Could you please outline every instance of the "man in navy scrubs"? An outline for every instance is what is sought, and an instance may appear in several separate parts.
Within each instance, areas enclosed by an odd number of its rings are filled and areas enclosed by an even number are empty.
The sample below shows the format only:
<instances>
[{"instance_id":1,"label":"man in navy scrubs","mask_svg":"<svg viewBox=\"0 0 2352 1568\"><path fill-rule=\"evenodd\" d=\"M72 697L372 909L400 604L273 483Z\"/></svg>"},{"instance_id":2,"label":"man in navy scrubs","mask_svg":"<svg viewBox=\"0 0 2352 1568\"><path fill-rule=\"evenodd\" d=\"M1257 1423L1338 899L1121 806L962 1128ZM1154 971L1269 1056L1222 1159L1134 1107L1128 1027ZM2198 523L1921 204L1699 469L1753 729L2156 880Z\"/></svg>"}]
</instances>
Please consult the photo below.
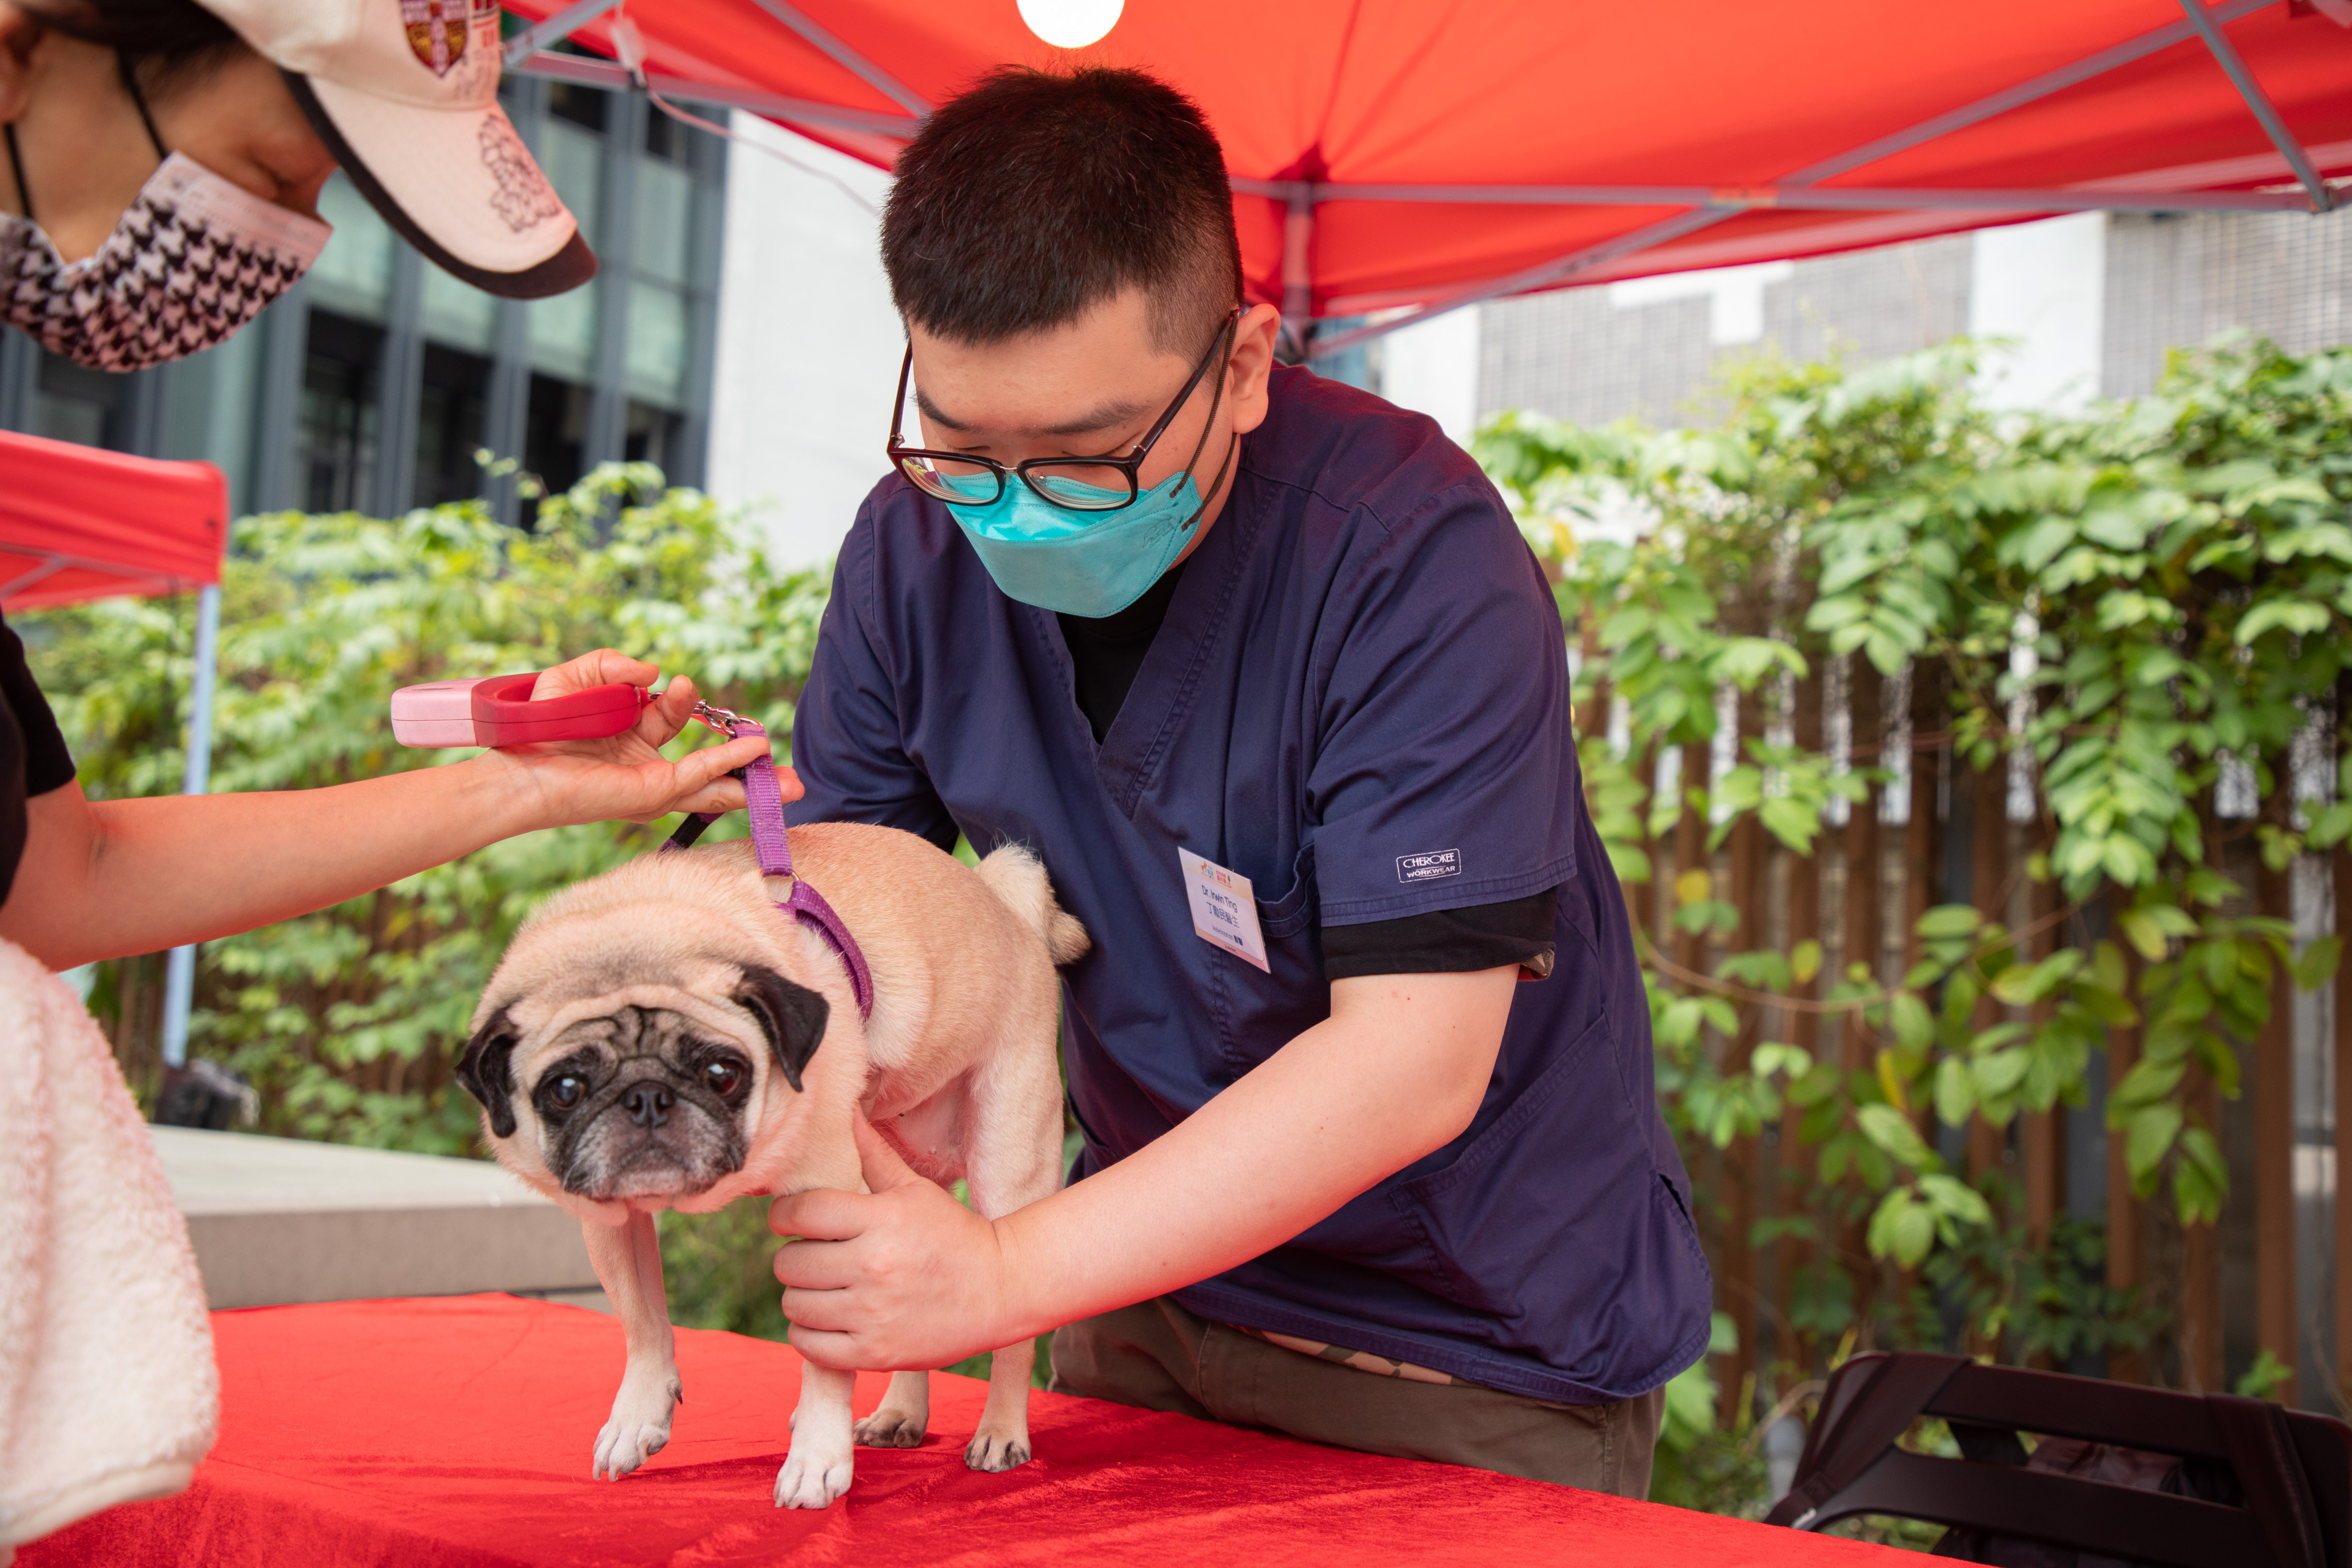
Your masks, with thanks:
<instances>
[{"instance_id":1,"label":"man in navy scrubs","mask_svg":"<svg viewBox=\"0 0 2352 1568\"><path fill-rule=\"evenodd\" d=\"M1242 304L1239 252L1222 152L1191 101L1139 71L1002 69L936 112L898 161L883 253L911 346L884 479L846 537L793 740L801 820L850 819L1037 850L1096 947L1066 973L1063 1055L1084 1152L1065 1192L992 1224L956 1205L864 1133L869 1194L804 1193L775 1207L793 1342L817 1362L861 1368L935 1366L1055 1327L1055 1386L1081 1394L1639 1497L1646 1491L1664 1383L1705 1351L1710 1292L1683 1169L1654 1101L1649 1016L1621 893L1580 797L1560 623L1545 581L1495 489L1430 420L1274 360L1276 310Z\"/></svg>"}]
</instances>

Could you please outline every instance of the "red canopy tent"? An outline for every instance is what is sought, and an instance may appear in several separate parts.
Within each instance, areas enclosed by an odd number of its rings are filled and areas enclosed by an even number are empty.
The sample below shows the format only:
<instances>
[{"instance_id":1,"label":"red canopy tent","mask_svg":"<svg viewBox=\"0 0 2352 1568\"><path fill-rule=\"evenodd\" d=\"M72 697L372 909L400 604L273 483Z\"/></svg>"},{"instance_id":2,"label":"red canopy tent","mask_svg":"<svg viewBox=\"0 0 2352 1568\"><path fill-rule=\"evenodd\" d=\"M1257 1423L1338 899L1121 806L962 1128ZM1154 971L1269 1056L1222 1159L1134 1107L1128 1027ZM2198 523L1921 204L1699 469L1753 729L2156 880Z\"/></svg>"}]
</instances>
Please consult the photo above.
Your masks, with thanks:
<instances>
[{"instance_id":1,"label":"red canopy tent","mask_svg":"<svg viewBox=\"0 0 2352 1568\"><path fill-rule=\"evenodd\" d=\"M1083 59L1153 68L1200 100L1224 143L1234 181L1249 291L1297 322L1391 312L1375 324L1318 338L1318 352L1464 303L1554 286L1829 252L2080 209L2328 210L2331 174L2352 174L2352 0L1982 0L1969 5L1900 6L1875 0L1778 0L1695 9L1537 0L1132 0L1098 44L1066 55L1031 34L1012 0L637 0L624 15L644 41L642 77L659 93L747 109L885 168L929 108L994 62ZM541 20L509 42L509 69L612 86L628 79L623 66L548 48L562 37L614 56L617 0L519 0L509 8Z\"/></svg>"},{"instance_id":2,"label":"red canopy tent","mask_svg":"<svg viewBox=\"0 0 2352 1568\"><path fill-rule=\"evenodd\" d=\"M198 589L218 584L228 531L228 493L224 474L208 463L153 460L41 437L0 432L0 614L115 595L159 595Z\"/></svg>"},{"instance_id":3,"label":"red canopy tent","mask_svg":"<svg viewBox=\"0 0 2352 1568\"><path fill-rule=\"evenodd\" d=\"M145 458L41 437L0 432L0 615L111 595L199 592L195 657L184 789L198 795L208 787L220 576L228 537L229 500L226 476L211 464ZM167 965L163 1055L171 1067L184 1063L194 968L194 947L174 948Z\"/></svg>"}]
</instances>

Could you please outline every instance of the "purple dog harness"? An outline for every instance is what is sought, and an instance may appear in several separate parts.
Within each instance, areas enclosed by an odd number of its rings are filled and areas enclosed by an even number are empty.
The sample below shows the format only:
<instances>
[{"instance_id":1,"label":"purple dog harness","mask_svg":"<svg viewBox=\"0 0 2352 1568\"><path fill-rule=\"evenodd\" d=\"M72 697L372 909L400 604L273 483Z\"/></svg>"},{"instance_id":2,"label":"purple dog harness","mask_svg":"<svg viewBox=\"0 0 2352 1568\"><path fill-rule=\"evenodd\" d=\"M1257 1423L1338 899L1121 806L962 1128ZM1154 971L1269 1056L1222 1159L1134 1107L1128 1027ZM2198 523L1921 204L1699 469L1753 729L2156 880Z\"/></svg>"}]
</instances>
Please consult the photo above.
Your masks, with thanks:
<instances>
[{"instance_id":1,"label":"purple dog harness","mask_svg":"<svg viewBox=\"0 0 2352 1568\"><path fill-rule=\"evenodd\" d=\"M743 781L751 835L761 876L792 878L792 892L775 907L818 934L835 952L848 975L862 1017L871 1017L874 982L861 951L836 911L805 879L794 874L776 769L771 755L761 755L735 774ZM756 721L698 701L693 716L731 739L745 734L765 737L765 729ZM661 848L663 852L689 848L719 814L690 814Z\"/></svg>"}]
</instances>

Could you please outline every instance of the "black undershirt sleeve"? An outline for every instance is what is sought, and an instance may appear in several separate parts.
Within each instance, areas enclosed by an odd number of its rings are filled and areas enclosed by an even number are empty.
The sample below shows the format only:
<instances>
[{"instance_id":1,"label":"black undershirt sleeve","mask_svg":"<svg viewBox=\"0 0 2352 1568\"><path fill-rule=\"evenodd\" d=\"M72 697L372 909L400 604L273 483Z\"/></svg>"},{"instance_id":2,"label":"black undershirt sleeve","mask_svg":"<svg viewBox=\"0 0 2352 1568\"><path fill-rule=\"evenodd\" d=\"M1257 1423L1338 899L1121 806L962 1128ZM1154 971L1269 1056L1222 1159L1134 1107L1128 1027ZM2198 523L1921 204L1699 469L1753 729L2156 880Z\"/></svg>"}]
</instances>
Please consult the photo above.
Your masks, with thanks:
<instances>
[{"instance_id":1,"label":"black undershirt sleeve","mask_svg":"<svg viewBox=\"0 0 2352 1568\"><path fill-rule=\"evenodd\" d=\"M1386 973L1473 973L1514 963L1538 980L1550 973L1555 954L1554 925L1558 906L1557 889L1517 900L1362 924L1322 927L1326 980ZM1073 666L1075 698L1098 745L1115 720L1167 615L1183 569L1180 563L1132 605L1108 617L1057 616Z\"/></svg>"},{"instance_id":2,"label":"black undershirt sleeve","mask_svg":"<svg viewBox=\"0 0 2352 1568\"><path fill-rule=\"evenodd\" d=\"M21 638L0 619L0 903L5 900L23 855L27 831L26 800L64 786L75 777L75 766L52 711L29 672Z\"/></svg>"},{"instance_id":3,"label":"black undershirt sleeve","mask_svg":"<svg viewBox=\"0 0 2352 1568\"><path fill-rule=\"evenodd\" d=\"M1554 889L1517 900L1354 925L1324 925L1321 930L1326 980L1389 973L1472 973L1515 963L1529 977L1539 979L1550 974L1556 956L1555 925L1559 891Z\"/></svg>"}]
</instances>

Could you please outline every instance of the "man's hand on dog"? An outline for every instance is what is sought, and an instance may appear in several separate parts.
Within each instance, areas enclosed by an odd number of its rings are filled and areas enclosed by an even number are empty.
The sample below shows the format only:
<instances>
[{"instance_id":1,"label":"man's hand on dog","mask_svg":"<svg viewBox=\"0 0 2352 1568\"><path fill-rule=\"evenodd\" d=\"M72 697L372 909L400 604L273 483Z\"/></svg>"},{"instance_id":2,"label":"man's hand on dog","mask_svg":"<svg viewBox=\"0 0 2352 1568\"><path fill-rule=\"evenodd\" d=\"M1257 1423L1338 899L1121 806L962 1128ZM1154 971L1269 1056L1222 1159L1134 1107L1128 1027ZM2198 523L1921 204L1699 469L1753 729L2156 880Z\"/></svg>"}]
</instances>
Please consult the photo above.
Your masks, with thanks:
<instances>
[{"instance_id":1,"label":"man's hand on dog","mask_svg":"<svg viewBox=\"0 0 2352 1568\"><path fill-rule=\"evenodd\" d=\"M771 1229L792 1239L778 1251L774 1265L793 1347L814 1363L842 1369L892 1370L938 1367L1021 1337L1011 1309L1010 1268L995 1226L918 1173L860 1116L856 1128L867 1194L819 1188L779 1199L771 1208Z\"/></svg>"},{"instance_id":2,"label":"man's hand on dog","mask_svg":"<svg viewBox=\"0 0 2352 1568\"><path fill-rule=\"evenodd\" d=\"M518 787L530 792L538 826L611 820L650 822L675 812L731 812L744 807L742 785L727 774L768 752L768 740L749 736L694 751L674 762L660 752L690 722L698 693L690 678L680 675L641 714L634 729L603 739L546 742L483 752L481 762L509 768ZM658 677L658 668L606 647L543 671L532 693L536 700L618 682L646 688ZM778 768L782 800L790 803L803 792L791 769Z\"/></svg>"}]
</instances>

